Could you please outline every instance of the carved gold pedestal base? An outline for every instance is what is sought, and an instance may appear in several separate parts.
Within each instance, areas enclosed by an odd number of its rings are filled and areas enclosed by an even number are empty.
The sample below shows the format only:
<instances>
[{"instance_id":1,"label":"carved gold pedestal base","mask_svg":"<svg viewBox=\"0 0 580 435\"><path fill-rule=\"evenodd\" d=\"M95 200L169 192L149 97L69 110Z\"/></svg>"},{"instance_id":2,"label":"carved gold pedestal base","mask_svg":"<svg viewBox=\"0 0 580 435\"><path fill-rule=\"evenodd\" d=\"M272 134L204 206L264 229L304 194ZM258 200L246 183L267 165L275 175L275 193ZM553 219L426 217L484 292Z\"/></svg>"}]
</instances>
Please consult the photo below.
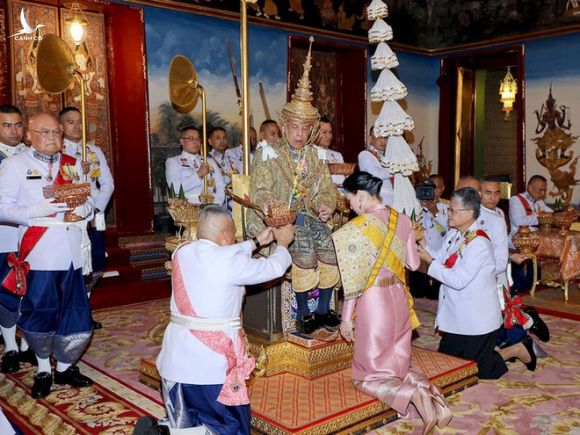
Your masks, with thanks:
<instances>
[{"instance_id":1,"label":"carved gold pedestal base","mask_svg":"<svg viewBox=\"0 0 580 435\"><path fill-rule=\"evenodd\" d=\"M309 348L287 341L265 345L263 345L249 337L249 351L257 361L257 367L265 377L287 372L295 374L311 379L349 367L352 359L352 346L341 339L328 343L321 343Z\"/></svg>"},{"instance_id":2,"label":"carved gold pedestal base","mask_svg":"<svg viewBox=\"0 0 580 435\"><path fill-rule=\"evenodd\" d=\"M351 362L351 349L344 341L337 341L308 349L287 341L264 346L262 355L267 355L267 361L264 365L266 376L254 378L248 387L252 412L251 422L252 432L270 435L295 434L355 434L366 433L397 418L396 412L380 401L355 389L352 383ZM412 346L412 365L427 375L431 381L446 395L454 393L477 383L477 367L476 363ZM155 388L159 387L159 376L155 368L155 357L141 360L140 381ZM253 343L249 345L259 352L261 345Z\"/></svg>"}]
</instances>

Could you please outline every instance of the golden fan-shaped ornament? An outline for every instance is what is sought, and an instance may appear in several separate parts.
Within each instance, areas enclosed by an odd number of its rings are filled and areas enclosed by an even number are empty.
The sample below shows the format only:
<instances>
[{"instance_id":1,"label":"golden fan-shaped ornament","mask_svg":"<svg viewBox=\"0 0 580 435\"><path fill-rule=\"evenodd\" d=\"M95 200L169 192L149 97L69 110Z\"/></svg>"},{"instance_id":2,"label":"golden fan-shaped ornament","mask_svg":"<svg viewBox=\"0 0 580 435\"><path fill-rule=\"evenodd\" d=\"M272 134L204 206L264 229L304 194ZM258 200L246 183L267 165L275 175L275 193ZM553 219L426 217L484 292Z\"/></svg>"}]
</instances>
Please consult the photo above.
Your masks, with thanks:
<instances>
[{"instance_id":1,"label":"golden fan-shaped ornament","mask_svg":"<svg viewBox=\"0 0 580 435\"><path fill-rule=\"evenodd\" d=\"M193 64L184 56L180 55L176 55L171 62L169 70L169 97L175 109L181 113L189 113L196 105L200 93L197 73Z\"/></svg>"},{"instance_id":2,"label":"golden fan-shaped ornament","mask_svg":"<svg viewBox=\"0 0 580 435\"><path fill-rule=\"evenodd\" d=\"M37 69L37 75L40 85L45 91L56 94L64 92L69 86L74 77L78 67L76 63L72 52L64 40L54 34L48 34L43 37L38 46L36 67Z\"/></svg>"}]
</instances>

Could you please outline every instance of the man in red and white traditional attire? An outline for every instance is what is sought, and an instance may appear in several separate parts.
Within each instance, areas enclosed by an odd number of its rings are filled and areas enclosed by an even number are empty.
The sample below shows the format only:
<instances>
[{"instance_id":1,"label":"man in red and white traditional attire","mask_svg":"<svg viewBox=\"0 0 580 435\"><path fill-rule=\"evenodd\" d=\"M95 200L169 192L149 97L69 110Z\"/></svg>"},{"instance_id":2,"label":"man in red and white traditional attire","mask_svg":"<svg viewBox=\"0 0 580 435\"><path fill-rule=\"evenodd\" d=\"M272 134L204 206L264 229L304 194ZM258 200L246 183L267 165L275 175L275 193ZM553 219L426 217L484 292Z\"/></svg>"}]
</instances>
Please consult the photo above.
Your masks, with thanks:
<instances>
[{"instance_id":1,"label":"man in red and white traditional attire","mask_svg":"<svg viewBox=\"0 0 580 435\"><path fill-rule=\"evenodd\" d=\"M228 211L223 207L211 205L202 209L199 217L197 234L198 240L181 246L173 255L171 311L170 323L166 329L157 365L162 381L162 390L171 428L185 428L203 425L220 434L249 434L250 422L250 407L245 383L254 367L254 361L246 355L245 342L242 334L240 314L245 291L244 286L262 283L281 277L292 263L287 248L294 238L294 226L288 226L278 229L266 228L256 238L235 244L235 225ZM253 251L272 242L276 238L277 248L269 258L252 259Z\"/></svg>"},{"instance_id":2,"label":"man in red and white traditional attire","mask_svg":"<svg viewBox=\"0 0 580 435\"><path fill-rule=\"evenodd\" d=\"M32 147L2 162L0 169L0 221L19 225L20 238L18 255L11 255L8 260L12 269L2 283L4 288L22 297L18 325L38 359L38 370L32 389L32 398L43 398L49 394L53 381L50 362L51 355L56 361L55 383L83 387L91 385L91 380L80 373L75 364L88 344L92 333L92 319L82 272L83 260L83 239L87 241L86 228L86 219L79 222L64 222L63 217L68 208L66 204L54 202L54 198L45 198L45 189L55 185L72 183L82 171L80 164L74 158L61 154L62 144L62 126L52 114L40 113L29 118L27 135ZM88 203L75 208L75 215L92 218L92 204ZM90 249L87 243L84 260L90 261Z\"/></svg>"},{"instance_id":3,"label":"man in red and white traditional attire","mask_svg":"<svg viewBox=\"0 0 580 435\"><path fill-rule=\"evenodd\" d=\"M1 362L0 369L3 373L13 373L20 370L20 362L36 363L36 358L29 348L25 339L21 339L20 350L16 337L16 324L18 316L20 298L0 288L0 329L4 343L4 355ZM22 141L24 130L22 115L17 107L10 105L0 105L0 162L25 150L26 146ZM4 280L9 270L7 259L9 254L17 252L19 237L18 225L0 221L0 282Z\"/></svg>"},{"instance_id":4,"label":"man in red and white traditional attire","mask_svg":"<svg viewBox=\"0 0 580 435\"><path fill-rule=\"evenodd\" d=\"M510 198L509 203L509 215L511 227L510 234L510 247L513 248L511 244L511 239L521 225L538 226L538 212L552 212L552 209L547 206L544 201L547 190L547 179L540 175L534 175L529 179L526 192L521 193ZM529 261L520 265L514 263L512 266L512 277L514 282L512 288L512 294L516 294L528 290L532 287L533 275L532 268Z\"/></svg>"},{"instance_id":5,"label":"man in red and white traditional attire","mask_svg":"<svg viewBox=\"0 0 580 435\"><path fill-rule=\"evenodd\" d=\"M439 252L428 252L419 246L419 257L429 265L428 274L441 282L438 310L435 325L442 336L439 346L439 352L477 361L478 367L478 377L482 379L497 379L507 372L506 360L516 358L522 361L531 372L536 368L536 359L532 340L528 337L518 344L495 351L497 334L503 322L500 304L496 288L496 262L494 256L494 251L490 237L483 229L479 220L481 204L479 193L470 186L454 191L448 211L450 229Z\"/></svg>"}]
</instances>

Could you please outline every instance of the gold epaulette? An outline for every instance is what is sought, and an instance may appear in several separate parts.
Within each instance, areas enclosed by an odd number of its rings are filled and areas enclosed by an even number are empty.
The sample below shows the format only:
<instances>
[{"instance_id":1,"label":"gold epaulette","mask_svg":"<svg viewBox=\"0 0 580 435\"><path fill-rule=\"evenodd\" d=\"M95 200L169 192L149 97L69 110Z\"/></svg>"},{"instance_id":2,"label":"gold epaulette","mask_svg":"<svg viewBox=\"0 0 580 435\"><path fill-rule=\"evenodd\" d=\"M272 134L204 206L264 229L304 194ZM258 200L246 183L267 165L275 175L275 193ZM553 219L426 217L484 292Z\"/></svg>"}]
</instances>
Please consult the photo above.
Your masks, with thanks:
<instances>
[{"instance_id":1,"label":"gold epaulette","mask_svg":"<svg viewBox=\"0 0 580 435\"><path fill-rule=\"evenodd\" d=\"M451 201L449 199L441 198L436 202L441 203L445 205L450 205L451 203Z\"/></svg>"}]
</instances>

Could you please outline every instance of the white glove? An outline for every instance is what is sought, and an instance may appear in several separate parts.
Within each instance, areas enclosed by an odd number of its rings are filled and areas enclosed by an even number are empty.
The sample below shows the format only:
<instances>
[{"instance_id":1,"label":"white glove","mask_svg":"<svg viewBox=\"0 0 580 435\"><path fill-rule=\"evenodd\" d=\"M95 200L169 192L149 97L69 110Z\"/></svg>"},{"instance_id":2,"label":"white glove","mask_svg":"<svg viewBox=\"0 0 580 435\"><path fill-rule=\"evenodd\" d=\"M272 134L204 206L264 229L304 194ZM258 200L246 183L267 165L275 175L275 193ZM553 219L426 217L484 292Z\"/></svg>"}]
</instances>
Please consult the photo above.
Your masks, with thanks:
<instances>
[{"instance_id":1,"label":"white glove","mask_svg":"<svg viewBox=\"0 0 580 435\"><path fill-rule=\"evenodd\" d=\"M55 198L46 198L28 208L28 218L46 217L51 215L69 210L69 207L64 203L55 203Z\"/></svg>"},{"instance_id":2,"label":"white glove","mask_svg":"<svg viewBox=\"0 0 580 435\"><path fill-rule=\"evenodd\" d=\"M85 218L92 214L94 208L93 207L92 203L88 200L86 203L82 205L75 208L74 211L75 214L80 217Z\"/></svg>"}]
</instances>

